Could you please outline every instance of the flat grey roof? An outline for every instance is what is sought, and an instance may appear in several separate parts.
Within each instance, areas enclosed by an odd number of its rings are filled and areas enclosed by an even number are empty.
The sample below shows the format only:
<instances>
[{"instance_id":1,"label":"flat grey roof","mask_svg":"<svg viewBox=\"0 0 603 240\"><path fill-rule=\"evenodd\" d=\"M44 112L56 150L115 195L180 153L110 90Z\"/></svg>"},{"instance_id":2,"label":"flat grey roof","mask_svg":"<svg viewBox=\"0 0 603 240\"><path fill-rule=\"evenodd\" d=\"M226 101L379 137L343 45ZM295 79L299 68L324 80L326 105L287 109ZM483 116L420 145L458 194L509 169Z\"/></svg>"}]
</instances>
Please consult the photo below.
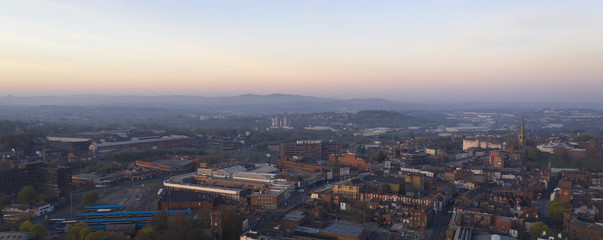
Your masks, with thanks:
<instances>
[{"instance_id":1,"label":"flat grey roof","mask_svg":"<svg viewBox=\"0 0 603 240\"><path fill-rule=\"evenodd\" d=\"M334 223L329 226L320 230L320 232L323 232L335 234L347 236L359 237L362 233L364 231L364 227L360 226L347 225L338 223Z\"/></svg>"},{"instance_id":2,"label":"flat grey roof","mask_svg":"<svg viewBox=\"0 0 603 240\"><path fill-rule=\"evenodd\" d=\"M115 146L127 144L146 143L152 142L156 142L170 140L174 140L189 139L189 137L180 135L175 135L173 136L165 137L149 139L136 140L126 141L112 142L108 142L93 144L94 147L102 147Z\"/></svg>"}]
</instances>

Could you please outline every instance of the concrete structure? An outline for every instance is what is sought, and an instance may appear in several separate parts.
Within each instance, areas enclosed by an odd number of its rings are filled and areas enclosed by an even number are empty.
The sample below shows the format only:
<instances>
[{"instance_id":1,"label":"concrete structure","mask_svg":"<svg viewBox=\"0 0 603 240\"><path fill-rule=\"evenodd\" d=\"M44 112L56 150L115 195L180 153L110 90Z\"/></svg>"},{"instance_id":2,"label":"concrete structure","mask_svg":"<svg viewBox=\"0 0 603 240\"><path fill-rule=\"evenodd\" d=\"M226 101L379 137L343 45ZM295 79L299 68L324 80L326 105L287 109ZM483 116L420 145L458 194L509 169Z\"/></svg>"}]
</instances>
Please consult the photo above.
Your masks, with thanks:
<instances>
[{"instance_id":1,"label":"concrete structure","mask_svg":"<svg viewBox=\"0 0 603 240\"><path fill-rule=\"evenodd\" d=\"M473 148L486 149L502 149L503 145L502 144L494 143L490 143L486 141L482 141L478 139L463 139L463 151L466 151Z\"/></svg>"},{"instance_id":2,"label":"concrete structure","mask_svg":"<svg viewBox=\"0 0 603 240\"><path fill-rule=\"evenodd\" d=\"M242 190L238 189L211 186L207 186L195 184L185 183L180 183L169 180L167 180L162 183L167 188L178 190L192 191L196 192L207 193L213 195L217 195L222 196L228 199L239 200L241 199Z\"/></svg>"},{"instance_id":3,"label":"concrete structure","mask_svg":"<svg viewBox=\"0 0 603 240\"><path fill-rule=\"evenodd\" d=\"M281 157L288 158L295 156L307 158L311 159L315 161L327 161L330 155L335 154L339 154L341 151L341 145L338 143L327 142L323 142L319 140L313 140L309 141L298 141L295 143L283 143L280 148L281 152Z\"/></svg>"},{"instance_id":4,"label":"concrete structure","mask_svg":"<svg viewBox=\"0 0 603 240\"><path fill-rule=\"evenodd\" d=\"M54 137L50 136L46 138L49 142L58 144L59 145L63 145L76 152L83 152L87 151L89 146L91 142L91 139L87 138L83 138L63 137Z\"/></svg>"},{"instance_id":5,"label":"concrete structure","mask_svg":"<svg viewBox=\"0 0 603 240\"><path fill-rule=\"evenodd\" d=\"M403 173L419 173L424 175L428 177L434 177L434 172L426 171L421 170L412 168L400 168L400 171Z\"/></svg>"},{"instance_id":6,"label":"concrete structure","mask_svg":"<svg viewBox=\"0 0 603 240\"><path fill-rule=\"evenodd\" d=\"M99 187L106 187L112 185L116 182L118 181L118 176L113 174L101 174L97 175L93 174L80 174L72 176L73 185L76 187L86 186Z\"/></svg>"},{"instance_id":7,"label":"concrete structure","mask_svg":"<svg viewBox=\"0 0 603 240\"><path fill-rule=\"evenodd\" d=\"M237 172L232 174L232 178L236 179L245 180L257 181L268 182L273 182L276 175L277 174L254 173L256 172Z\"/></svg>"},{"instance_id":8,"label":"concrete structure","mask_svg":"<svg viewBox=\"0 0 603 240\"><path fill-rule=\"evenodd\" d=\"M189 157L168 156L164 157L142 160L137 160L136 165L144 169L170 175L187 173L192 171L194 166L194 161Z\"/></svg>"},{"instance_id":9,"label":"concrete structure","mask_svg":"<svg viewBox=\"0 0 603 240\"><path fill-rule=\"evenodd\" d=\"M106 142L102 143L92 144L89 147L90 152L95 153L102 153L118 151L126 151L147 150L163 148L170 148L184 146L190 144L190 138L186 136L177 135L168 136L159 138L143 139L132 140L128 141L112 142Z\"/></svg>"},{"instance_id":10,"label":"concrete structure","mask_svg":"<svg viewBox=\"0 0 603 240\"><path fill-rule=\"evenodd\" d=\"M27 240L34 239L35 237L35 235L30 233L22 232L17 232L10 231L6 232L0 232L0 240Z\"/></svg>"},{"instance_id":11,"label":"concrete structure","mask_svg":"<svg viewBox=\"0 0 603 240\"><path fill-rule=\"evenodd\" d=\"M214 171L212 174L213 177L229 178L233 178L232 177L234 173L243 172L247 172L247 170L245 167L241 166L232 166L234 167L230 167Z\"/></svg>"}]
</instances>

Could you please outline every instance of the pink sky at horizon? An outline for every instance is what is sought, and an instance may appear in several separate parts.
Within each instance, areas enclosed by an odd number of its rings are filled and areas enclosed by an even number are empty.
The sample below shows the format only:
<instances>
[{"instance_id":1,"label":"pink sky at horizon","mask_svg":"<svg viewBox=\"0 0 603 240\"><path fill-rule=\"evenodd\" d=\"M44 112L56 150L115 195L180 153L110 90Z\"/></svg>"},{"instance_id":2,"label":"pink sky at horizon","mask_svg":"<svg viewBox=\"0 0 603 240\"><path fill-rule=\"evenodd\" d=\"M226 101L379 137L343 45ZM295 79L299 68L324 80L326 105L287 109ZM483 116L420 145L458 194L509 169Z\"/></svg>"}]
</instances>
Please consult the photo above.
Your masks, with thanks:
<instances>
[{"instance_id":1,"label":"pink sky at horizon","mask_svg":"<svg viewBox=\"0 0 603 240\"><path fill-rule=\"evenodd\" d=\"M537 1L529 3L514 1L503 3L486 3L478 1L415 3L391 1L378 4L310 1L305 3L270 2L259 4L244 2L237 4L182 2L178 3L109 1L81 3L64 1L47 2L31 0L6 4L0 14L0 95L30 96L92 94L127 95L174 95L229 96L249 93L260 94L279 93L342 98L383 98L392 100L467 101L488 98L494 101L513 99L529 101L603 101L603 44L603 27L602 4L596 1L581 1L569 3Z\"/></svg>"}]
</instances>

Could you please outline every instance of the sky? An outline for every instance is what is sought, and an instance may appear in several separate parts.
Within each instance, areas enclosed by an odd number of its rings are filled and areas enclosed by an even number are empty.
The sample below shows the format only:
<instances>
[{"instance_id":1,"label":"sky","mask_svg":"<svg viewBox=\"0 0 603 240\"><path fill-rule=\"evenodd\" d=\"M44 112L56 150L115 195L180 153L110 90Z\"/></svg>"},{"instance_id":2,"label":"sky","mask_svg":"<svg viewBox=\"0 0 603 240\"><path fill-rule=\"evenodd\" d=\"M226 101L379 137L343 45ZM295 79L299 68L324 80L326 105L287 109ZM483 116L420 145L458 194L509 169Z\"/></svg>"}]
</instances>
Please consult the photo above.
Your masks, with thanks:
<instances>
[{"instance_id":1,"label":"sky","mask_svg":"<svg viewBox=\"0 0 603 240\"><path fill-rule=\"evenodd\" d=\"M108 0L96 1L0 0L0 95L30 96L94 94L121 95L175 95L230 96L250 93L257 94L277 93L340 98L381 98L398 101L474 101L603 102L603 1L482 1L348 1L158 1L152 0L138 1Z\"/></svg>"}]
</instances>

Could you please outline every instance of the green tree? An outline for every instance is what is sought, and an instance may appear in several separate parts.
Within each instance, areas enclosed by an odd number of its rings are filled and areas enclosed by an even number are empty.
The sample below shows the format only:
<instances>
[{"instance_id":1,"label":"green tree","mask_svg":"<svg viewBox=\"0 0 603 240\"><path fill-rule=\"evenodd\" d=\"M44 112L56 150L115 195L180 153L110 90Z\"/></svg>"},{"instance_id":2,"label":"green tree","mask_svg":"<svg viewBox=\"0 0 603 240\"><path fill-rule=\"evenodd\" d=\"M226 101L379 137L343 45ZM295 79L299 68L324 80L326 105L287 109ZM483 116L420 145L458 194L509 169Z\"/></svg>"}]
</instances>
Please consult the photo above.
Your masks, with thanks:
<instances>
[{"instance_id":1,"label":"green tree","mask_svg":"<svg viewBox=\"0 0 603 240\"><path fill-rule=\"evenodd\" d=\"M85 239L86 240L101 240L103 239L105 235L105 231L101 230L96 231L88 235Z\"/></svg>"},{"instance_id":2,"label":"green tree","mask_svg":"<svg viewBox=\"0 0 603 240\"><path fill-rule=\"evenodd\" d=\"M19 227L19 231L24 232L30 232L32 230L32 226L33 226L29 220L25 220L27 221L22 222Z\"/></svg>"},{"instance_id":3,"label":"green tree","mask_svg":"<svg viewBox=\"0 0 603 240\"><path fill-rule=\"evenodd\" d=\"M31 232L36 235L36 238L40 239L44 239L47 235L47 231L43 224L36 224L34 225L33 225L30 232Z\"/></svg>"},{"instance_id":4,"label":"green tree","mask_svg":"<svg viewBox=\"0 0 603 240\"><path fill-rule=\"evenodd\" d=\"M5 170L10 169L10 165L11 165L9 161L5 159L0 159L0 170Z\"/></svg>"},{"instance_id":5,"label":"green tree","mask_svg":"<svg viewBox=\"0 0 603 240\"><path fill-rule=\"evenodd\" d=\"M192 226L192 222L188 220L188 217L183 213L176 213L174 214L168 218L168 226L169 230L174 231L178 231L191 228Z\"/></svg>"},{"instance_id":6,"label":"green tree","mask_svg":"<svg viewBox=\"0 0 603 240\"><path fill-rule=\"evenodd\" d=\"M89 236L92 232L90 228L89 227L87 228L83 228L79 231L78 236L79 234L79 239L82 239L83 240L87 238L87 236Z\"/></svg>"},{"instance_id":7,"label":"green tree","mask_svg":"<svg viewBox=\"0 0 603 240\"><path fill-rule=\"evenodd\" d=\"M596 137L591 134L587 133L583 134L581 134L576 136L571 139L571 141L576 142L586 142L591 141L596 139Z\"/></svg>"},{"instance_id":8,"label":"green tree","mask_svg":"<svg viewBox=\"0 0 603 240\"><path fill-rule=\"evenodd\" d=\"M544 223L540 221L533 223L529 230L530 236L534 239L535 239L539 236L542 235L543 232L550 233L552 234L553 233L550 227L548 226Z\"/></svg>"},{"instance_id":9,"label":"green tree","mask_svg":"<svg viewBox=\"0 0 603 240\"><path fill-rule=\"evenodd\" d=\"M556 167L575 167L571 160L571 158L568 151L563 149L557 149L551 156L550 160L552 165Z\"/></svg>"},{"instance_id":10,"label":"green tree","mask_svg":"<svg viewBox=\"0 0 603 240\"><path fill-rule=\"evenodd\" d=\"M545 157L544 153L541 151L537 149L532 149L528 154L528 159L535 161L539 161L544 159Z\"/></svg>"},{"instance_id":11,"label":"green tree","mask_svg":"<svg viewBox=\"0 0 603 240\"><path fill-rule=\"evenodd\" d=\"M428 138L416 138L415 141L415 147L419 148L424 147L428 146L429 140Z\"/></svg>"},{"instance_id":12,"label":"green tree","mask_svg":"<svg viewBox=\"0 0 603 240\"><path fill-rule=\"evenodd\" d=\"M155 226L154 227L154 229L160 232L162 232L168 229L168 216L166 212L164 211L160 211L162 212L157 213L154 217L150 219L149 225Z\"/></svg>"},{"instance_id":13,"label":"green tree","mask_svg":"<svg viewBox=\"0 0 603 240\"><path fill-rule=\"evenodd\" d=\"M31 152L31 151L33 147L33 140L26 134L10 134L6 135L0 135L0 151L5 152L5 151L9 151L13 148L17 149L21 149L25 151L27 153Z\"/></svg>"},{"instance_id":14,"label":"green tree","mask_svg":"<svg viewBox=\"0 0 603 240\"><path fill-rule=\"evenodd\" d=\"M159 233L154 226L155 225L148 224L150 225L147 225L141 229L136 233L136 239L146 240L155 239L156 239Z\"/></svg>"},{"instance_id":15,"label":"green tree","mask_svg":"<svg viewBox=\"0 0 603 240\"><path fill-rule=\"evenodd\" d=\"M98 200L99 196L97 191L90 191L82 196L82 201L85 206L91 206L95 205L97 200Z\"/></svg>"},{"instance_id":16,"label":"green tree","mask_svg":"<svg viewBox=\"0 0 603 240\"><path fill-rule=\"evenodd\" d=\"M448 151L451 151L455 149L458 149L462 148L462 141L454 141L456 140L451 137L441 136L437 138L436 141L438 147L441 147Z\"/></svg>"},{"instance_id":17,"label":"green tree","mask_svg":"<svg viewBox=\"0 0 603 240\"><path fill-rule=\"evenodd\" d=\"M366 151L363 145L362 144L358 144L356 150L356 154L360 155L364 155L366 152Z\"/></svg>"},{"instance_id":18,"label":"green tree","mask_svg":"<svg viewBox=\"0 0 603 240\"><path fill-rule=\"evenodd\" d=\"M78 222L72 226L68 233L69 239L76 240L82 240L80 237L80 232L85 229L90 230L88 225L87 224L82 222Z\"/></svg>"},{"instance_id":19,"label":"green tree","mask_svg":"<svg viewBox=\"0 0 603 240\"><path fill-rule=\"evenodd\" d=\"M0 209L3 208L10 203L9 199L5 194L1 193L0 194Z\"/></svg>"},{"instance_id":20,"label":"green tree","mask_svg":"<svg viewBox=\"0 0 603 240\"><path fill-rule=\"evenodd\" d=\"M387 157L387 153L383 151L379 151L376 158L377 162L383 162Z\"/></svg>"},{"instance_id":21,"label":"green tree","mask_svg":"<svg viewBox=\"0 0 603 240\"><path fill-rule=\"evenodd\" d=\"M562 204L563 203L561 203L557 201L550 201L548 205L548 209L547 210L548 216L552 219L554 224L558 226L562 225L564 208Z\"/></svg>"},{"instance_id":22,"label":"green tree","mask_svg":"<svg viewBox=\"0 0 603 240\"><path fill-rule=\"evenodd\" d=\"M489 208L488 209L488 204L487 202L483 202L481 203L480 203L479 207L482 212L487 212Z\"/></svg>"},{"instance_id":23,"label":"green tree","mask_svg":"<svg viewBox=\"0 0 603 240\"><path fill-rule=\"evenodd\" d=\"M19 203L32 205L37 198L37 194L35 190L32 186L25 186L19 193L17 199L17 200Z\"/></svg>"},{"instance_id":24,"label":"green tree","mask_svg":"<svg viewBox=\"0 0 603 240\"><path fill-rule=\"evenodd\" d=\"M102 231L104 232L104 236L102 236L106 239L115 240L129 240L130 238L130 236L122 233L123 232L119 232L113 231L106 232ZM137 237L138 239L138 234Z\"/></svg>"}]
</instances>

